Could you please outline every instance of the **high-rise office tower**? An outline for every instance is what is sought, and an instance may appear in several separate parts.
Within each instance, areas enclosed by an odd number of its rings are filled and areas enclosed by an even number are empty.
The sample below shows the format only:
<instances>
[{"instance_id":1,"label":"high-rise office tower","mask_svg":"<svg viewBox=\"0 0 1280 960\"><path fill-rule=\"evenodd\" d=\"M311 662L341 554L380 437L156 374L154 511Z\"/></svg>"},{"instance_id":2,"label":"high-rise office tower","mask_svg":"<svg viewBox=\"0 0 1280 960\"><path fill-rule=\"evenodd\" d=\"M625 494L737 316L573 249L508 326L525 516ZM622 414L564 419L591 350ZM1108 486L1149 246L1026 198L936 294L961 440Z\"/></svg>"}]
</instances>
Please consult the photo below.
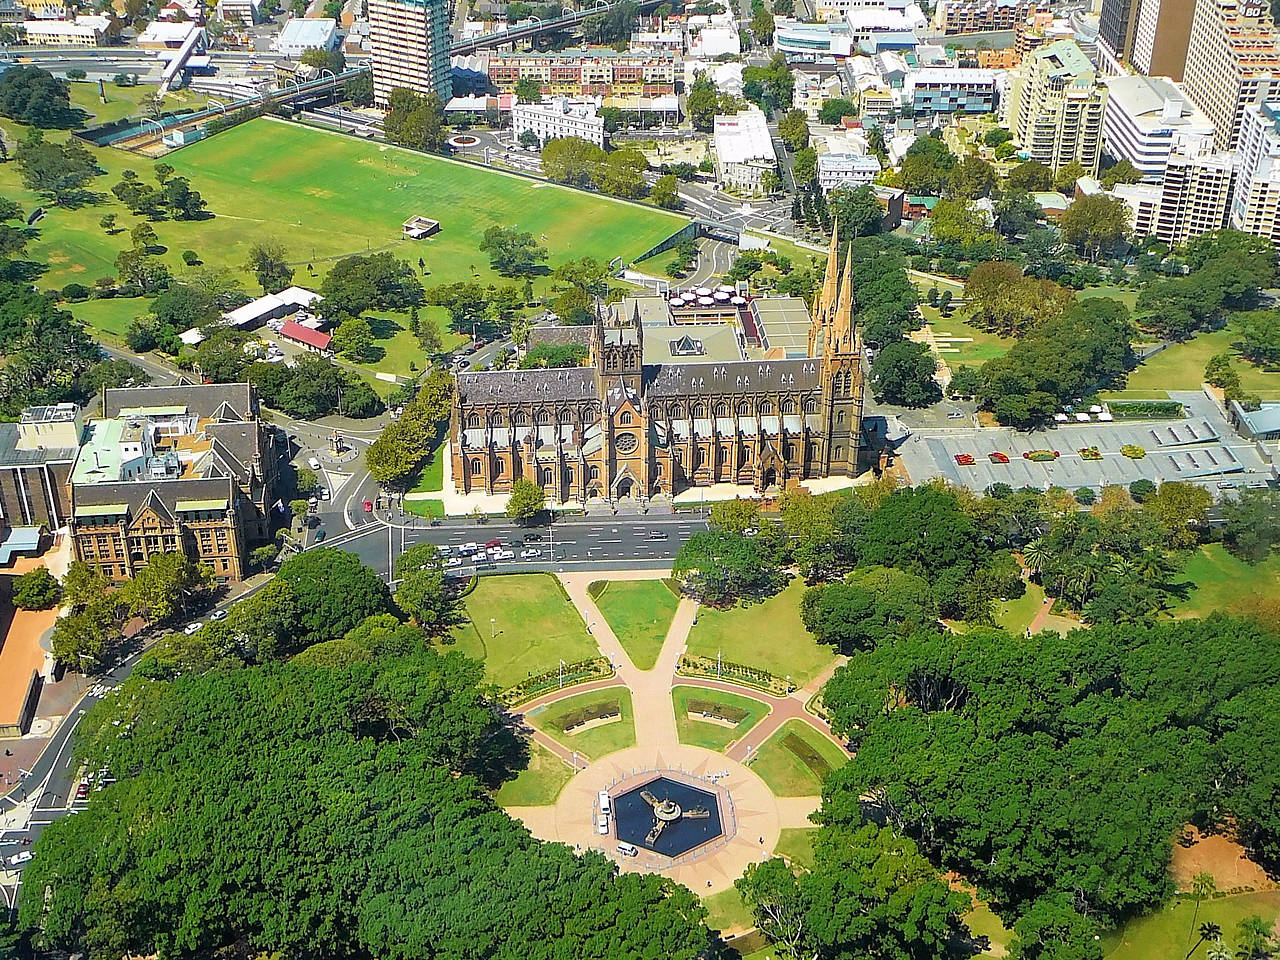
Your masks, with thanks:
<instances>
[{"instance_id":1,"label":"high-rise office tower","mask_svg":"<svg viewBox=\"0 0 1280 960\"><path fill-rule=\"evenodd\" d=\"M392 89L405 88L419 94L435 93L444 104L451 98L452 84L449 45L449 17L447 0L368 0L375 105L385 108Z\"/></svg>"},{"instance_id":2,"label":"high-rise office tower","mask_svg":"<svg viewBox=\"0 0 1280 960\"><path fill-rule=\"evenodd\" d=\"M1234 149L1238 142L1243 114L1247 106L1276 98L1280 91L1280 45L1266 5L1255 0L1197 0L1183 80L1183 90L1215 127L1215 147L1220 150Z\"/></svg>"},{"instance_id":3,"label":"high-rise office tower","mask_svg":"<svg viewBox=\"0 0 1280 960\"><path fill-rule=\"evenodd\" d=\"M1142 74L1171 77L1179 81L1183 75L1196 0L1103 0L1099 16L1098 50L1101 64L1105 72L1112 75L1122 74L1131 68Z\"/></svg>"},{"instance_id":4,"label":"high-rise office tower","mask_svg":"<svg viewBox=\"0 0 1280 960\"><path fill-rule=\"evenodd\" d=\"M1073 41L1059 40L1033 50L1013 73L1006 105L1006 125L1030 157L1055 169L1077 160L1090 176L1097 172L1101 149L1103 113L1108 91L1099 87L1095 67Z\"/></svg>"}]
</instances>

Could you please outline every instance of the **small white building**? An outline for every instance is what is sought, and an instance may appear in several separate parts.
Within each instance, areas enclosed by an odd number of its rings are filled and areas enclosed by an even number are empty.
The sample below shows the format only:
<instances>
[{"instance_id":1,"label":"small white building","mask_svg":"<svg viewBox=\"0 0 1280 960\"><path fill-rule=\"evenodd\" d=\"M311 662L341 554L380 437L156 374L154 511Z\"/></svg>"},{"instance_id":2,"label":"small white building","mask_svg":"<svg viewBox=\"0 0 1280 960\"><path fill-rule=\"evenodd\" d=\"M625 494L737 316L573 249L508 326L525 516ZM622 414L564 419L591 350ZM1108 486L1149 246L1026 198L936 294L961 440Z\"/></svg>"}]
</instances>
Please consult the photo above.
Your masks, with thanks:
<instances>
[{"instance_id":1,"label":"small white building","mask_svg":"<svg viewBox=\"0 0 1280 960\"><path fill-rule=\"evenodd\" d=\"M873 155L852 153L836 154L827 153L817 156L817 175L819 186L825 194L834 189L853 189L861 185L870 184L881 171L881 166L877 157Z\"/></svg>"},{"instance_id":2,"label":"small white building","mask_svg":"<svg viewBox=\"0 0 1280 960\"><path fill-rule=\"evenodd\" d=\"M741 37L738 31L736 21L730 13L713 16L704 24L696 24L691 21L701 18L690 18L686 25L689 59L713 60L720 55L740 55L742 51Z\"/></svg>"},{"instance_id":3,"label":"small white building","mask_svg":"<svg viewBox=\"0 0 1280 960\"><path fill-rule=\"evenodd\" d=\"M543 103L514 103L511 110L513 135L518 138L526 131L532 131L542 145L553 139L568 137L577 137L603 147L605 140L605 123L598 100L571 100L562 96Z\"/></svg>"},{"instance_id":4,"label":"small white building","mask_svg":"<svg viewBox=\"0 0 1280 960\"><path fill-rule=\"evenodd\" d=\"M280 33L272 43L272 50L291 59L298 59L308 50L318 50L329 51L335 49L338 41L337 22L329 18L299 18L295 17L286 23Z\"/></svg>"},{"instance_id":5,"label":"small white building","mask_svg":"<svg viewBox=\"0 0 1280 960\"><path fill-rule=\"evenodd\" d=\"M218 0L216 10L218 18L229 24L237 24L245 26L252 26L261 19L261 5L259 0Z\"/></svg>"},{"instance_id":6,"label":"small white building","mask_svg":"<svg viewBox=\"0 0 1280 960\"><path fill-rule=\"evenodd\" d=\"M278 319L295 315L323 299L320 294L297 286L291 286L277 293L265 295L224 314L222 318L226 325L244 329L252 329L271 319Z\"/></svg>"},{"instance_id":7,"label":"small white building","mask_svg":"<svg viewBox=\"0 0 1280 960\"><path fill-rule=\"evenodd\" d=\"M755 108L750 108L735 115L714 117L713 142L717 180L722 188L751 195L763 193L763 177L767 172L777 173L777 160L772 138L763 112Z\"/></svg>"},{"instance_id":8,"label":"small white building","mask_svg":"<svg viewBox=\"0 0 1280 960\"><path fill-rule=\"evenodd\" d=\"M74 21L62 20L27 20L22 25L25 32L27 42L34 45L57 46L77 46L90 47L102 45L112 21L110 17L101 15L83 15L76 17Z\"/></svg>"},{"instance_id":9,"label":"small white building","mask_svg":"<svg viewBox=\"0 0 1280 960\"><path fill-rule=\"evenodd\" d=\"M148 24L144 30L137 37L137 44L141 49L155 50L170 49L175 50L180 49L193 33L202 28L193 20L181 21L163 20L157 19Z\"/></svg>"}]
</instances>

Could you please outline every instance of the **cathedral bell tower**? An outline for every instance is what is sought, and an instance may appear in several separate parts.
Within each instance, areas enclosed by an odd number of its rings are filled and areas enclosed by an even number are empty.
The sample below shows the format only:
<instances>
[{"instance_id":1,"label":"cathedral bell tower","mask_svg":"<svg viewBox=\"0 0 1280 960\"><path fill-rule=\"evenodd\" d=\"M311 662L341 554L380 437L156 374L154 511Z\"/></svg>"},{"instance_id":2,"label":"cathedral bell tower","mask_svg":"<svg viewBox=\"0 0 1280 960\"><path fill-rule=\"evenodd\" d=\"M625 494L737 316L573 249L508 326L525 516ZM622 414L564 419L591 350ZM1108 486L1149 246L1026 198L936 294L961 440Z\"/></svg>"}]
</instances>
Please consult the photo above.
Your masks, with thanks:
<instances>
[{"instance_id":1,"label":"cathedral bell tower","mask_svg":"<svg viewBox=\"0 0 1280 960\"><path fill-rule=\"evenodd\" d=\"M822 288L815 298L809 338L809 356L820 361L822 392L821 412L825 436L820 459L821 476L854 476L857 472L861 430L862 402L864 385L861 364L862 345L854 314L856 304L852 276L852 246L847 250L843 271L839 266L838 228L834 227Z\"/></svg>"}]
</instances>

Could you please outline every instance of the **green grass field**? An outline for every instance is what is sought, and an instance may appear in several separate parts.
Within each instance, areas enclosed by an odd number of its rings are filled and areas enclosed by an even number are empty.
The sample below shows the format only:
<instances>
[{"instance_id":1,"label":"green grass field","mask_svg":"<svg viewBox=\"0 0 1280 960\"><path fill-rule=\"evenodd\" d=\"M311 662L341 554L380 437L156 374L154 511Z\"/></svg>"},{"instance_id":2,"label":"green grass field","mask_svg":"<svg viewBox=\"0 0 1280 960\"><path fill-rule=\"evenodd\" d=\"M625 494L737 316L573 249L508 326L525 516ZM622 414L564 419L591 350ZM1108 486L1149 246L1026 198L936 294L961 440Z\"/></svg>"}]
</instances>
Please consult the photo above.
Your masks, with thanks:
<instances>
[{"instance_id":1,"label":"green grass field","mask_svg":"<svg viewBox=\"0 0 1280 960\"><path fill-rule=\"evenodd\" d=\"M654 666L677 608L679 600L661 580L611 581L594 600L635 666L642 670L649 670Z\"/></svg>"},{"instance_id":2,"label":"green grass field","mask_svg":"<svg viewBox=\"0 0 1280 960\"><path fill-rule=\"evenodd\" d=\"M835 658L831 647L817 643L805 629L799 615L799 603L806 584L797 577L783 591L763 602L720 610L703 607L689 637L688 650L690 654L715 658L718 652L727 660L764 669L780 677L790 676L795 685L801 686L814 677Z\"/></svg>"},{"instance_id":3,"label":"green grass field","mask_svg":"<svg viewBox=\"0 0 1280 960\"><path fill-rule=\"evenodd\" d=\"M594 760L635 744L634 712L629 691L623 686L600 691L590 692L573 696L527 714L527 719L536 727L570 749L589 759ZM579 709L607 701L617 701L621 714L621 719L577 732L565 733L558 724L565 716Z\"/></svg>"},{"instance_id":4,"label":"green grass field","mask_svg":"<svg viewBox=\"0 0 1280 960\"><path fill-rule=\"evenodd\" d=\"M835 770L849 759L841 750L802 721L793 719L786 722L761 746L751 766L752 770L761 777L775 794L781 796L807 796L819 794L821 787L821 778L784 742L788 736L795 736L817 752L828 767Z\"/></svg>"},{"instance_id":5,"label":"green grass field","mask_svg":"<svg viewBox=\"0 0 1280 960\"><path fill-rule=\"evenodd\" d=\"M707 924L710 929L722 931L743 931L754 927L754 919L736 888L731 888L701 899L708 911Z\"/></svg>"},{"instance_id":6,"label":"green grass field","mask_svg":"<svg viewBox=\"0 0 1280 960\"><path fill-rule=\"evenodd\" d=\"M160 257L177 276L185 272L181 251L194 249L207 265L232 269L254 293L254 280L243 267L252 244L271 237L286 244L299 284L316 286L332 262L344 256L386 249L416 265L421 257L427 268L425 286L471 279L485 283L501 281L477 246L485 229L496 223L531 231L549 250L548 269L586 253L605 259L634 257L684 225L681 217L559 187L264 118L248 123L165 157L205 197L214 219L190 222L161 221L152 224L166 252ZM105 196L104 202L74 210L51 208L28 252L50 266L39 285L57 289L74 280L90 286L99 277L115 275L114 257L131 244L127 232L137 220L108 193L124 169L133 169L150 181L153 161L118 150L91 148L106 173L89 186ZM136 112L135 89L107 91L116 100L98 109L89 85L75 85L77 101L105 121ZM32 210L40 200L22 186L17 163L0 164L0 192ZM405 373L410 360L422 366L418 347L398 336L390 339L387 361L373 368ZM442 232L424 242L402 240L400 224L414 213L441 220ZM105 213L116 213L123 231L109 237L98 223ZM26 130L6 121L3 126L11 142L21 139ZM190 105L190 96L166 100L165 107ZM535 289L545 290L548 280L535 277Z\"/></svg>"},{"instance_id":7,"label":"green grass field","mask_svg":"<svg viewBox=\"0 0 1280 960\"><path fill-rule=\"evenodd\" d=\"M90 327L102 331L122 340L130 324L135 318L149 313L151 301L145 298L108 298L67 304L66 308L78 319Z\"/></svg>"},{"instance_id":8,"label":"green grass field","mask_svg":"<svg viewBox=\"0 0 1280 960\"><path fill-rule=\"evenodd\" d=\"M425 500L406 500L404 504L406 512L425 518L441 518L445 516L443 501L435 499Z\"/></svg>"},{"instance_id":9,"label":"green grass field","mask_svg":"<svg viewBox=\"0 0 1280 960\"><path fill-rule=\"evenodd\" d=\"M788 858L794 867L798 866L808 869L812 867L814 860L813 842L817 834L817 826L808 828L785 828L781 830L775 853Z\"/></svg>"},{"instance_id":10,"label":"green grass field","mask_svg":"<svg viewBox=\"0 0 1280 960\"><path fill-rule=\"evenodd\" d=\"M1160 352L1136 368L1130 375L1124 390L1103 394L1108 398L1147 399L1165 399L1168 390L1200 390L1207 362L1212 356L1224 352L1237 356L1238 352L1233 345L1234 335L1229 329L1199 334L1188 341L1174 345ZM1238 357L1235 366L1245 390L1259 394L1265 400L1280 400L1280 373L1269 373Z\"/></svg>"},{"instance_id":11,"label":"green grass field","mask_svg":"<svg viewBox=\"0 0 1280 960\"><path fill-rule=\"evenodd\" d=\"M527 677L555 669L561 659L571 662L597 657L598 651L577 611L563 595L558 583L548 573L481 577L476 589L463 601L472 621L458 629L458 649L486 663L486 678L505 688ZM432 501L407 501L416 504Z\"/></svg>"},{"instance_id":12,"label":"green grass field","mask_svg":"<svg viewBox=\"0 0 1280 960\"><path fill-rule=\"evenodd\" d=\"M505 807L546 805L555 803L562 789L573 776L573 770L544 747L534 741L530 741L530 760L528 766L515 779L504 784L496 794L496 801Z\"/></svg>"},{"instance_id":13,"label":"green grass field","mask_svg":"<svg viewBox=\"0 0 1280 960\"><path fill-rule=\"evenodd\" d=\"M1089 287L1076 292L1078 299L1103 298L1108 298L1120 301L1131 311L1135 309L1138 291L1132 289L1110 285L1100 285L1102 286Z\"/></svg>"},{"instance_id":14,"label":"green grass field","mask_svg":"<svg viewBox=\"0 0 1280 960\"><path fill-rule=\"evenodd\" d=\"M721 691L704 689L686 685L676 685L672 691L672 695L679 742L721 752L732 742L739 739L768 714L769 709L767 705L757 700ZM708 701L719 705L746 711L747 715L733 727L718 723L689 716L689 703L690 699Z\"/></svg>"},{"instance_id":15,"label":"green grass field","mask_svg":"<svg viewBox=\"0 0 1280 960\"><path fill-rule=\"evenodd\" d=\"M1275 555L1256 565L1246 563L1232 556L1219 543L1201 546L1188 560L1182 572L1181 582L1189 582L1192 586L1188 597L1174 608L1174 615L1180 617L1204 617L1215 611L1238 613L1248 608L1243 603L1254 597L1273 597L1280 591L1280 557Z\"/></svg>"},{"instance_id":16,"label":"green grass field","mask_svg":"<svg viewBox=\"0 0 1280 960\"><path fill-rule=\"evenodd\" d=\"M943 318L939 309L928 306L926 302L920 306L921 313L932 327L936 337L943 336L965 338L965 342L950 343L946 341L939 341L939 348L955 348L958 352L944 352L939 355L954 369L960 365L979 366L986 361L1005 354L1012 346L1015 341L988 333L968 323L964 312L957 310L949 317Z\"/></svg>"},{"instance_id":17,"label":"green grass field","mask_svg":"<svg viewBox=\"0 0 1280 960\"><path fill-rule=\"evenodd\" d=\"M1196 940L1196 935L1188 940L1194 908L1193 900L1176 900L1157 913L1131 921L1119 930L1106 934L1103 938L1105 960L1164 960L1184 957ZM1266 891L1202 901L1196 919L1196 925L1202 922L1218 923L1229 948L1237 946L1237 926L1244 918L1256 914L1273 924L1280 913L1280 891ZM1190 956L1190 960L1205 960L1207 949L1202 943Z\"/></svg>"},{"instance_id":18,"label":"green grass field","mask_svg":"<svg viewBox=\"0 0 1280 960\"><path fill-rule=\"evenodd\" d=\"M1007 946L1013 934L1004 925L987 904L979 902L975 904L974 908L964 916L964 920L970 931L975 937L986 936L990 945L983 955L1002 957L1007 954Z\"/></svg>"}]
</instances>

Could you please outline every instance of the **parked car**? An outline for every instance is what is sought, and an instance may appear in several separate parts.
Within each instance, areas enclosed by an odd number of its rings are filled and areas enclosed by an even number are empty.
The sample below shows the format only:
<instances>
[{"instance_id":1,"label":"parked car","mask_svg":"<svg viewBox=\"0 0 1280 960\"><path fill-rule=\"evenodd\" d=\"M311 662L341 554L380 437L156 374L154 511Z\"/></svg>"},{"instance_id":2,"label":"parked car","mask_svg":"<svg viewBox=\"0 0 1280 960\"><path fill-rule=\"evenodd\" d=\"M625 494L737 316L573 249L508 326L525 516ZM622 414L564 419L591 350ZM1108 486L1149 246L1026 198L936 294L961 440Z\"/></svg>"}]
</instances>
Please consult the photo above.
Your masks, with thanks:
<instances>
[{"instance_id":1,"label":"parked car","mask_svg":"<svg viewBox=\"0 0 1280 960\"><path fill-rule=\"evenodd\" d=\"M322 543L326 538L327 532L323 527L316 532L313 543Z\"/></svg>"},{"instance_id":2,"label":"parked car","mask_svg":"<svg viewBox=\"0 0 1280 960\"><path fill-rule=\"evenodd\" d=\"M24 850L8 858L8 864L12 867L16 867L33 859L33 854L29 851Z\"/></svg>"},{"instance_id":3,"label":"parked car","mask_svg":"<svg viewBox=\"0 0 1280 960\"><path fill-rule=\"evenodd\" d=\"M608 817L605 813L600 813L597 818L597 827L599 835L607 835L609 830L608 823Z\"/></svg>"},{"instance_id":4,"label":"parked car","mask_svg":"<svg viewBox=\"0 0 1280 960\"><path fill-rule=\"evenodd\" d=\"M214 622L223 621L228 615L228 611L224 609L216 610L211 614L209 619Z\"/></svg>"},{"instance_id":5,"label":"parked car","mask_svg":"<svg viewBox=\"0 0 1280 960\"><path fill-rule=\"evenodd\" d=\"M320 463L316 457L310 457L307 462L310 469L314 471L320 470Z\"/></svg>"},{"instance_id":6,"label":"parked car","mask_svg":"<svg viewBox=\"0 0 1280 960\"><path fill-rule=\"evenodd\" d=\"M458 549L459 553L463 556L468 556L476 554L480 548L479 544L475 542L468 542L459 546Z\"/></svg>"},{"instance_id":7,"label":"parked car","mask_svg":"<svg viewBox=\"0 0 1280 960\"><path fill-rule=\"evenodd\" d=\"M75 797L76 800L83 800L87 799L89 791L89 784L87 780L79 783L76 788Z\"/></svg>"},{"instance_id":8,"label":"parked car","mask_svg":"<svg viewBox=\"0 0 1280 960\"><path fill-rule=\"evenodd\" d=\"M501 547L501 541L498 539L492 539L484 544L485 547L490 549L494 548Z\"/></svg>"},{"instance_id":9,"label":"parked car","mask_svg":"<svg viewBox=\"0 0 1280 960\"><path fill-rule=\"evenodd\" d=\"M542 556L542 552L540 549L532 548L521 551L520 555L521 559L534 559Z\"/></svg>"},{"instance_id":10,"label":"parked car","mask_svg":"<svg viewBox=\"0 0 1280 960\"><path fill-rule=\"evenodd\" d=\"M331 499L331 495L329 489L322 487L319 492L319 496L321 500L325 501L329 501Z\"/></svg>"},{"instance_id":11,"label":"parked car","mask_svg":"<svg viewBox=\"0 0 1280 960\"><path fill-rule=\"evenodd\" d=\"M450 557L444 560L443 566L447 568L457 567L462 565L463 561L461 557Z\"/></svg>"},{"instance_id":12,"label":"parked car","mask_svg":"<svg viewBox=\"0 0 1280 960\"><path fill-rule=\"evenodd\" d=\"M189 636L193 635L203 627L203 623L198 621L187 625L183 630L184 634Z\"/></svg>"}]
</instances>

